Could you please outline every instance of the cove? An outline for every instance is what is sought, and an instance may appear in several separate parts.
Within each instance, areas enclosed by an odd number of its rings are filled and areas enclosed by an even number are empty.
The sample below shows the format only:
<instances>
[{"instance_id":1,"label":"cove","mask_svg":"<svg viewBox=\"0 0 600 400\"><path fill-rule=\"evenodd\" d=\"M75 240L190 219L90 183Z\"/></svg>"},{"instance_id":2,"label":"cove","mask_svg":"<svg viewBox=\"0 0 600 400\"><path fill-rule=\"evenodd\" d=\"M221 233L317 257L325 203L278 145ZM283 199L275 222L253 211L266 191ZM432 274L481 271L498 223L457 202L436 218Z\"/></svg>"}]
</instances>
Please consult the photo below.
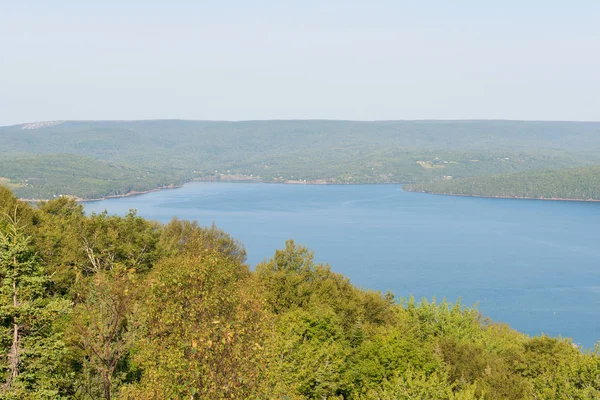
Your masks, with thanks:
<instances>
[{"instance_id":1,"label":"cove","mask_svg":"<svg viewBox=\"0 0 600 400\"><path fill-rule=\"evenodd\" d=\"M87 213L107 211L111 214L123 215L133 208L144 218L167 222L173 217L198 221L203 225L215 224L242 242L247 250L249 265L255 265L284 246L285 240L292 239L314 250L317 261L329 263L334 271L344 274L360 287L384 291L391 290L397 297L434 298L455 301L460 298L463 305L477 304L482 314L531 335L546 334L573 338L574 343L590 349L600 338L600 248L597 233L600 222L600 203L456 197L403 192L400 185L297 185L246 183L211 183L193 182L176 189L153 192L142 195L83 203Z\"/></svg>"}]
</instances>

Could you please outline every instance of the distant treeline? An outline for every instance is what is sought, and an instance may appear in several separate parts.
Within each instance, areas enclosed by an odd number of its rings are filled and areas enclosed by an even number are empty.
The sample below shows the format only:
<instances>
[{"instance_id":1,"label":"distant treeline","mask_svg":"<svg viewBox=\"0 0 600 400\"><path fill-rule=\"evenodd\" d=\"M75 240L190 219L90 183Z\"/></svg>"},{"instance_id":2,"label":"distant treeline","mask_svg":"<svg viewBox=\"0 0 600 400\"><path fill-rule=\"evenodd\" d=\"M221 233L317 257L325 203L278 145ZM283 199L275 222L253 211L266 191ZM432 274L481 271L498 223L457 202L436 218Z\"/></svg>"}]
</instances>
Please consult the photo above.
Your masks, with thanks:
<instances>
[{"instance_id":1,"label":"distant treeline","mask_svg":"<svg viewBox=\"0 0 600 400\"><path fill-rule=\"evenodd\" d=\"M600 166L555 170L527 171L513 174L485 176L463 179L455 179L426 184L404 185L404 190L411 191L442 194L475 196L544 199L600 200Z\"/></svg>"},{"instance_id":2,"label":"distant treeline","mask_svg":"<svg viewBox=\"0 0 600 400\"><path fill-rule=\"evenodd\" d=\"M568 122L480 121L387 121L369 122L316 120L310 121L243 121L239 122L160 120L156 121L72 121L0 127L0 182L10 186L19 197L50 199L60 195L71 195L89 199L178 184L195 179L250 179L268 182L369 183L427 183L450 177L454 179L541 169L557 169L600 164L600 123Z\"/></svg>"},{"instance_id":3,"label":"distant treeline","mask_svg":"<svg viewBox=\"0 0 600 400\"><path fill-rule=\"evenodd\" d=\"M530 337L482 317L476 309L455 303L398 299L392 294L357 289L347 278L332 271L328 265L314 263L313 252L291 241L252 271L246 263L244 246L219 229L176 219L165 225L145 220L131 211L125 218L100 214L85 215L82 206L65 197L33 206L17 200L9 190L0 186L0 356L0 398L5 399L337 399L600 399L600 345L593 351L577 349L568 338Z\"/></svg>"}]
</instances>

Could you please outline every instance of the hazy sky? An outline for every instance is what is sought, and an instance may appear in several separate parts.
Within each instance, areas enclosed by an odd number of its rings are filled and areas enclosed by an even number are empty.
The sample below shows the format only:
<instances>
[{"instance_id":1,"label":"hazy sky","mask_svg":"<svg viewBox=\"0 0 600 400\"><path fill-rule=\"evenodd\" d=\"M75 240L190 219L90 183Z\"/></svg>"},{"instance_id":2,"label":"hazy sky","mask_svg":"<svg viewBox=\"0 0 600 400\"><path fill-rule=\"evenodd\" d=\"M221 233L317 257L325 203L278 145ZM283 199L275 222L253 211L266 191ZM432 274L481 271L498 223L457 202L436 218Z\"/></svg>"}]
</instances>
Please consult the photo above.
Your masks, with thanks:
<instances>
[{"instance_id":1,"label":"hazy sky","mask_svg":"<svg viewBox=\"0 0 600 400\"><path fill-rule=\"evenodd\" d=\"M600 120L600 0L402 1L305 0L301 1L222 1L0 0L0 125L46 120L83 119L144 119L169 118L238 120L247 119L455 119L478 118L566 120Z\"/></svg>"}]
</instances>

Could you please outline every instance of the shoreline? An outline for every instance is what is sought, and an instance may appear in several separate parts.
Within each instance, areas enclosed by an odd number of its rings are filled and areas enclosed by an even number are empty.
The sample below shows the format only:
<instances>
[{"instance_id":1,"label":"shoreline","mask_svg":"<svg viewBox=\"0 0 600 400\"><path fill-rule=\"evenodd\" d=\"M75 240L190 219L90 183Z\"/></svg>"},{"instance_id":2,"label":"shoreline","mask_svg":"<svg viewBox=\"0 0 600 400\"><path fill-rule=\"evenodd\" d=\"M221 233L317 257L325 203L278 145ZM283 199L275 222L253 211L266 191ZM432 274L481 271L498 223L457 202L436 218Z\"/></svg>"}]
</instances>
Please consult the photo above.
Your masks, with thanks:
<instances>
[{"instance_id":1,"label":"shoreline","mask_svg":"<svg viewBox=\"0 0 600 400\"><path fill-rule=\"evenodd\" d=\"M195 182L216 183L246 183L269 184L305 185L357 185L403 185L406 183L392 182L368 183L335 183L324 180L298 181L294 180L280 181L266 181L255 179L224 179L202 178L196 178L177 185L174 184L141 191L133 191L122 194L114 195L109 195L98 198L82 198L77 196L67 195L60 196L71 198L79 203L108 200L115 198L131 197L159 191L181 188L186 184ZM52 199L37 199L19 198L20 201L35 203L54 200Z\"/></svg>"},{"instance_id":2,"label":"shoreline","mask_svg":"<svg viewBox=\"0 0 600 400\"><path fill-rule=\"evenodd\" d=\"M172 184L170 185L164 186L151 189L143 191L131 191L123 194L113 195L104 196L100 198L90 199L83 199L75 196L75 201L81 203L86 202L107 200L109 199L127 197L132 197L159 191L179 188L183 186L183 184L177 185Z\"/></svg>"},{"instance_id":3,"label":"shoreline","mask_svg":"<svg viewBox=\"0 0 600 400\"><path fill-rule=\"evenodd\" d=\"M308 181L289 180L283 181L265 181L251 178L245 179L241 177L237 179L196 178L179 184L172 184L142 191L131 191L123 194L111 195L90 199L67 195L63 196L74 199L76 202L81 203L107 200L117 198L132 197L154 192L179 188L188 183L199 182L220 183L251 183L274 184L301 185L375 185L404 185L407 183L393 182L369 183L340 183L328 182L324 179L320 179ZM529 197L513 196L474 195L464 194L440 193L415 190L402 190L407 192L443 196L464 197L498 199L529 200L533 200L596 203L600 202L600 199L584 199ZM19 198L20 201L36 203L53 200L51 199L31 199Z\"/></svg>"},{"instance_id":4,"label":"shoreline","mask_svg":"<svg viewBox=\"0 0 600 400\"><path fill-rule=\"evenodd\" d=\"M600 202L600 200L592 199L581 199L559 198L530 197L510 196L503 196L481 195L458 194L435 192L430 192L415 190L402 190L408 192L442 196L464 197L481 198L497 199L530 200L552 201L577 202L595 203Z\"/></svg>"},{"instance_id":5,"label":"shoreline","mask_svg":"<svg viewBox=\"0 0 600 400\"><path fill-rule=\"evenodd\" d=\"M132 197L158 191L180 188L183 184L179 185L169 185L146 190L142 191L131 191L123 194L109 195L98 198L81 198L77 196L69 195L65 195L59 196L70 198L74 200L79 203L108 200L109 199L127 197ZM20 201L32 203L36 203L54 200L55 199L35 199L19 198Z\"/></svg>"}]
</instances>

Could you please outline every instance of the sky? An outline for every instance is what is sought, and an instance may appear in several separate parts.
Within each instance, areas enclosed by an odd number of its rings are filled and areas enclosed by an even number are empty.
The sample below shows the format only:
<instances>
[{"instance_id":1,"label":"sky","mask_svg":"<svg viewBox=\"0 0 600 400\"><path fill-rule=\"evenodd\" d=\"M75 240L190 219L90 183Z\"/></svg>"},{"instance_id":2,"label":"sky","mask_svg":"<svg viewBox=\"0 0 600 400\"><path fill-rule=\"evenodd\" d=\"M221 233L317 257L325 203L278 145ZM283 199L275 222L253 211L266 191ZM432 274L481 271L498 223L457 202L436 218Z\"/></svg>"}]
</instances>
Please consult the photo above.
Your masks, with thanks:
<instances>
[{"instance_id":1,"label":"sky","mask_svg":"<svg viewBox=\"0 0 600 400\"><path fill-rule=\"evenodd\" d=\"M0 125L51 120L157 119L169 118L205 120L296 119L395 120L404 119L499 119L600 121L600 1L592 0L412 1L351 0L255 1L52 0L0 0Z\"/></svg>"}]
</instances>

